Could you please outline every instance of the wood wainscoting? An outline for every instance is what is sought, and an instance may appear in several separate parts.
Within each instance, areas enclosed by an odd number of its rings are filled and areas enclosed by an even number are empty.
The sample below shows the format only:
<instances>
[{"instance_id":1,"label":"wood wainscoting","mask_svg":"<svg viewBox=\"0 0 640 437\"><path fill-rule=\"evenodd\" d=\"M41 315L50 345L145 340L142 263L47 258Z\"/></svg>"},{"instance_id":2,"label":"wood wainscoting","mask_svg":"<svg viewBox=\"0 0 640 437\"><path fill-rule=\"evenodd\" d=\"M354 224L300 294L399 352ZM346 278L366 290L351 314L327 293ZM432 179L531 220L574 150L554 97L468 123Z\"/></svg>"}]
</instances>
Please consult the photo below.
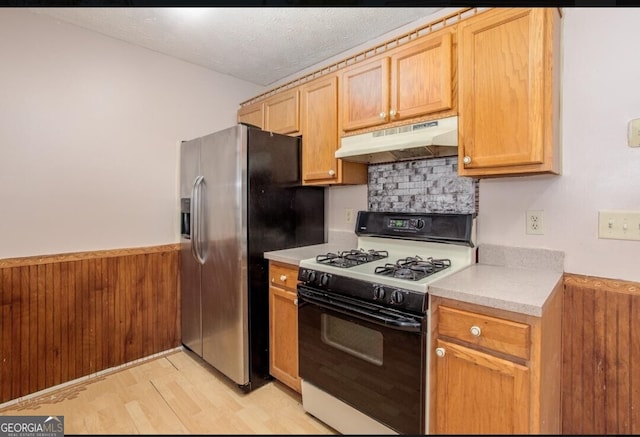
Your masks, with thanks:
<instances>
[{"instance_id":1,"label":"wood wainscoting","mask_svg":"<svg viewBox=\"0 0 640 437\"><path fill-rule=\"evenodd\" d=\"M113 250L0 260L0 404L47 388L180 346L179 248L177 244L134 249Z\"/></svg>"},{"instance_id":2,"label":"wood wainscoting","mask_svg":"<svg viewBox=\"0 0 640 437\"><path fill-rule=\"evenodd\" d=\"M569 274L565 274L564 284L563 339L562 434L591 434L608 435L640 433L640 283Z\"/></svg>"}]
</instances>

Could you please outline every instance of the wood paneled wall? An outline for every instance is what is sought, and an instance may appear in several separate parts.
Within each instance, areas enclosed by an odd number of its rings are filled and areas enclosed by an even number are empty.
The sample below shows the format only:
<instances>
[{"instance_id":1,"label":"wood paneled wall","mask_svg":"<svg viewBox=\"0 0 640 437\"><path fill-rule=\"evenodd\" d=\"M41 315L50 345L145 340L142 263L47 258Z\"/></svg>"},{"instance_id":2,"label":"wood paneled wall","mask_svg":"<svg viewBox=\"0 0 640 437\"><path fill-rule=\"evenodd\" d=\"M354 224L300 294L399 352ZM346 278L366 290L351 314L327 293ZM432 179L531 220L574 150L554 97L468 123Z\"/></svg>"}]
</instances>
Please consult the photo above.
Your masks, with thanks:
<instances>
[{"instance_id":1,"label":"wood paneled wall","mask_svg":"<svg viewBox=\"0 0 640 437\"><path fill-rule=\"evenodd\" d=\"M54 256L0 260L0 403L112 367L176 347L180 344L179 302L179 253L177 244L149 248L91 252Z\"/></svg>"},{"instance_id":2,"label":"wood paneled wall","mask_svg":"<svg viewBox=\"0 0 640 437\"><path fill-rule=\"evenodd\" d=\"M636 283L584 276L565 274L565 286L563 322L562 434L595 434L604 435L640 433L640 284Z\"/></svg>"}]
</instances>

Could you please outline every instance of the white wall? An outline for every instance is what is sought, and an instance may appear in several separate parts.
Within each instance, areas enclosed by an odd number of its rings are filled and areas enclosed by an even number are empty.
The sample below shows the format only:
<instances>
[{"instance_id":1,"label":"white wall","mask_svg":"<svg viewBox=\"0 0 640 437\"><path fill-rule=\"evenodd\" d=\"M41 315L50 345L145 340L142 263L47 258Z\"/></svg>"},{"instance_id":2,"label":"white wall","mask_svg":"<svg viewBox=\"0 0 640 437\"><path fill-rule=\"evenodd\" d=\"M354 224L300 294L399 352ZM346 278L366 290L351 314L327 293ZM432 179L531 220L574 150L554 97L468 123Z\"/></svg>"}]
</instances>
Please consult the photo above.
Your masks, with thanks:
<instances>
[{"instance_id":1,"label":"white wall","mask_svg":"<svg viewBox=\"0 0 640 437\"><path fill-rule=\"evenodd\" d=\"M173 243L178 241L177 193L178 143L235 124L238 103L263 91L261 87L46 17L23 10L4 8L0 12L0 242L0 258Z\"/></svg>"},{"instance_id":2,"label":"white wall","mask_svg":"<svg viewBox=\"0 0 640 437\"><path fill-rule=\"evenodd\" d=\"M478 242L557 249L565 251L565 271L609 278L640 281L640 241L597 239L598 211L602 209L624 209L640 211L640 148L628 148L626 136L628 120L640 117L640 93L636 87L640 74L640 58L628 50L640 40L640 10L619 8L565 8L563 22L562 134L563 160L563 174L557 177L549 176L484 180L480 181L480 201L478 221ZM525 235L525 211L529 209L544 209L545 235Z\"/></svg>"},{"instance_id":3,"label":"white wall","mask_svg":"<svg viewBox=\"0 0 640 437\"><path fill-rule=\"evenodd\" d=\"M367 197L367 184L362 185L342 186L329 187L327 190L327 198L328 204L326 218L327 216L326 224L329 231L350 231L355 232L355 224L345 222L345 209L350 208L356 212L360 210L368 210Z\"/></svg>"}]
</instances>

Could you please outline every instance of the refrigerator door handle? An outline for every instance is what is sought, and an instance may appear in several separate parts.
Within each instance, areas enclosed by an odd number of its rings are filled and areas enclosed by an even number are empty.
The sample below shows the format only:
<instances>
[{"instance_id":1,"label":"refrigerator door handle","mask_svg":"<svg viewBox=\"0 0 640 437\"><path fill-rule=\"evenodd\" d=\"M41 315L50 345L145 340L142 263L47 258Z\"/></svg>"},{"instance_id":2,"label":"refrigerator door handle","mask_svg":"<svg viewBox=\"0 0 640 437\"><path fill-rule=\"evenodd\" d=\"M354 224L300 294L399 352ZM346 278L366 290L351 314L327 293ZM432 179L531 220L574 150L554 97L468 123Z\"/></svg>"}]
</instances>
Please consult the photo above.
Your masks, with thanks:
<instances>
[{"instance_id":1,"label":"refrigerator door handle","mask_svg":"<svg viewBox=\"0 0 640 437\"><path fill-rule=\"evenodd\" d=\"M198 263L202 265L206 262L201 254L200 240L201 216L202 212L201 201L201 188L204 177L199 175L194 181L192 189L191 216L193 221L192 226L191 251L193 256Z\"/></svg>"}]
</instances>

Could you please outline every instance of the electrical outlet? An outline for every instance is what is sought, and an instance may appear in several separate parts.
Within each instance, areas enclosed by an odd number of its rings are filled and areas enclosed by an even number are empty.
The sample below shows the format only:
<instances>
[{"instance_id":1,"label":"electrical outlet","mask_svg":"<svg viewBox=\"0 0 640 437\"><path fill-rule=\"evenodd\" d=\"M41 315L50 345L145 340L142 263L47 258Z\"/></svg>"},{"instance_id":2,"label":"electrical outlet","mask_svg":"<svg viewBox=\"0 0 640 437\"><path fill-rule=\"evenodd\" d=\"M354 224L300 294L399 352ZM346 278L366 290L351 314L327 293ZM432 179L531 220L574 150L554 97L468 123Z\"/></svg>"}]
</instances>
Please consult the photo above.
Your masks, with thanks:
<instances>
[{"instance_id":1,"label":"electrical outlet","mask_svg":"<svg viewBox=\"0 0 640 437\"><path fill-rule=\"evenodd\" d=\"M531 210L526 212L526 233L529 234L541 235L544 234L544 219L542 210Z\"/></svg>"},{"instance_id":2,"label":"electrical outlet","mask_svg":"<svg viewBox=\"0 0 640 437\"><path fill-rule=\"evenodd\" d=\"M349 224L353 224L355 221L355 215L354 210L350 208L346 208L345 211L345 223Z\"/></svg>"}]
</instances>

